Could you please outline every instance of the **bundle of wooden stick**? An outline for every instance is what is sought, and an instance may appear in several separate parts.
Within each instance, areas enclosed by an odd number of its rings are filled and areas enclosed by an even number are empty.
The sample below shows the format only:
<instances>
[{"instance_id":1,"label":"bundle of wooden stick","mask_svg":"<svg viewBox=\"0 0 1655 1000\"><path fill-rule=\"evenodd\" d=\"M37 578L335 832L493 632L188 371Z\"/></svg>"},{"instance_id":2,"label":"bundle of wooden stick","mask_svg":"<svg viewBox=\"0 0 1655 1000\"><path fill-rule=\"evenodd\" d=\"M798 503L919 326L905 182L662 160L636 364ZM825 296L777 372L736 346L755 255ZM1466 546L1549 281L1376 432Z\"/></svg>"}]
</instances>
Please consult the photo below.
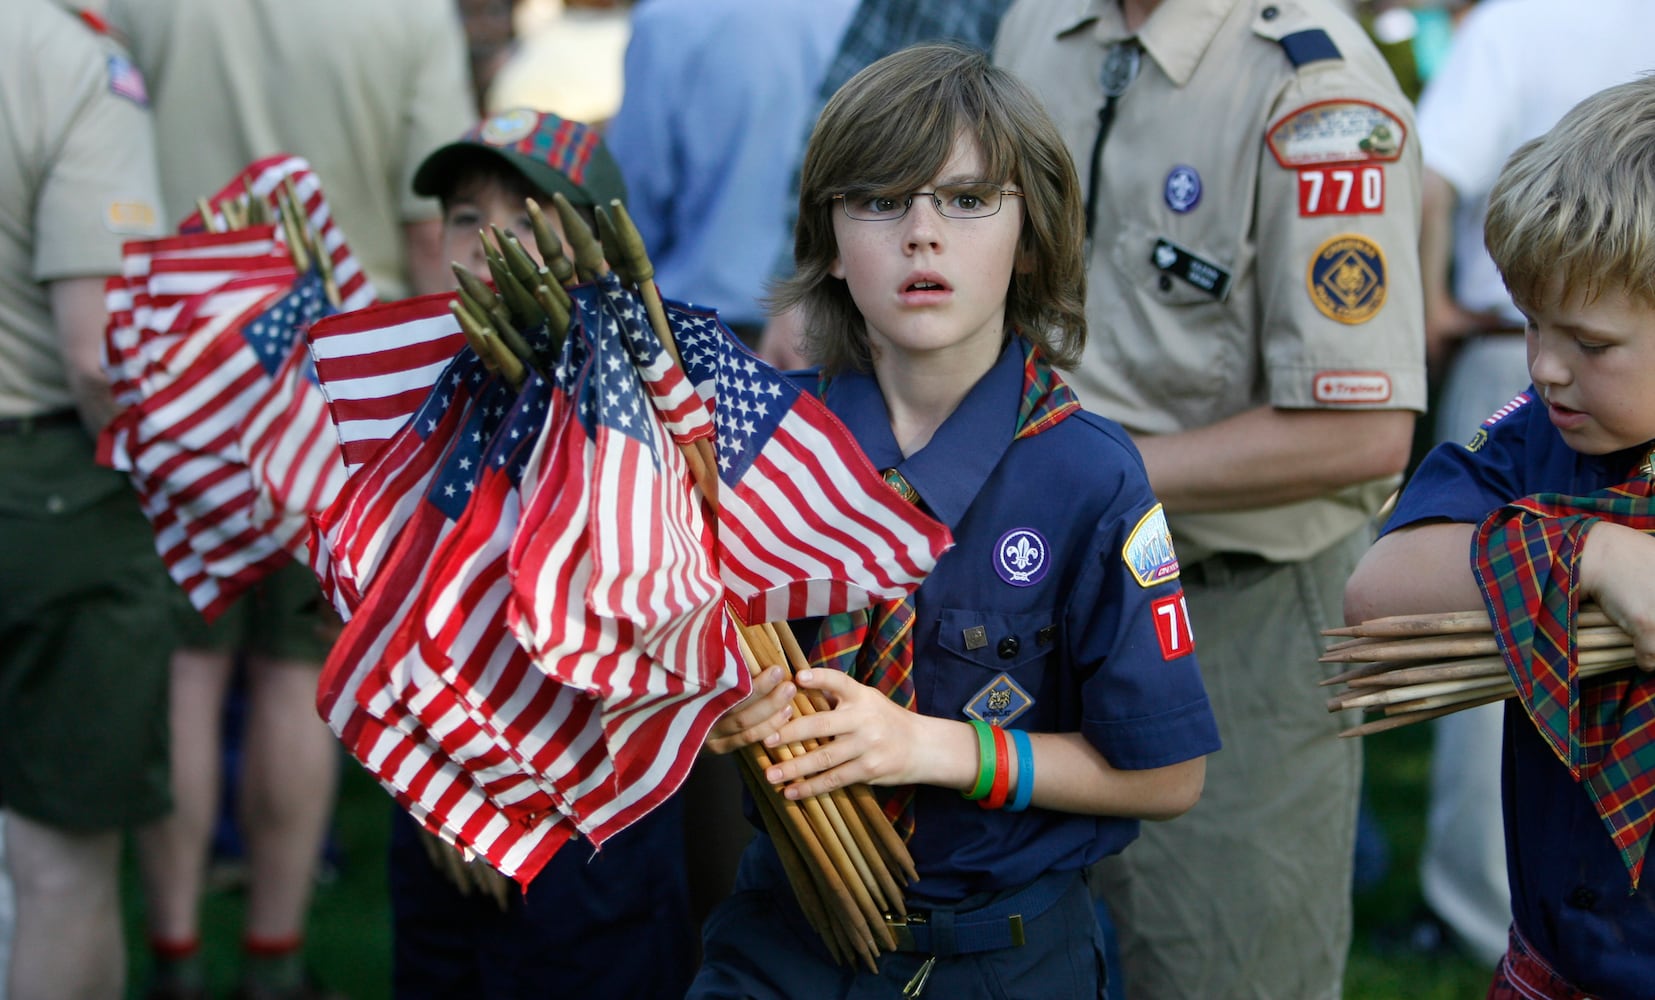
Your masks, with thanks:
<instances>
[{"instance_id":1,"label":"bundle of wooden stick","mask_svg":"<svg viewBox=\"0 0 1655 1000\"><path fill-rule=\"evenodd\" d=\"M1351 668L1320 683L1345 687L1327 703L1330 713L1351 709L1383 713L1381 717L1350 728L1339 734L1346 737L1368 735L1516 696L1486 610L1386 617L1325 631L1324 635L1343 639L1324 652L1321 662L1356 664ZM1590 677L1636 665L1630 637L1597 608L1583 605L1577 614L1576 635L1579 677Z\"/></svg>"},{"instance_id":2,"label":"bundle of wooden stick","mask_svg":"<svg viewBox=\"0 0 1655 1000\"><path fill-rule=\"evenodd\" d=\"M813 741L768 748L752 744L740 756L742 773L805 915L840 964L861 961L877 972L877 956L898 946L885 918L906 916L903 887L918 878L910 853L866 785L855 785L800 801L789 800L763 776L771 765L810 752L820 745ZM559 342L568 322L571 305L565 289L613 268L622 281L637 289L652 327L676 361L677 351L642 240L619 201L597 211L597 235L560 193L552 199L570 246L568 255L533 200L526 203L542 264L535 264L512 234L493 231L494 245L483 239L493 285L454 264L461 288L451 307L469 342L486 364L520 386L527 368L545 362L535 357L521 331L546 324ZM785 622L748 626L732 616L750 677L777 663L794 672L806 668L807 659ZM683 447L689 468L710 508L717 510L716 460L710 442L703 438ZM820 693L797 692L792 707L799 717L829 709Z\"/></svg>"},{"instance_id":3,"label":"bundle of wooden stick","mask_svg":"<svg viewBox=\"0 0 1655 1000\"><path fill-rule=\"evenodd\" d=\"M275 191L275 218L271 217L271 207L267 201L255 194L249 183L243 195L221 201L216 213L206 198L198 198L196 204L204 228L209 232L230 232L260 225L275 225L280 229L288 252L296 270L302 273L309 271L313 265L320 271L328 301L337 309L342 303L332 264L321 237L311 226L291 178L284 178L282 186Z\"/></svg>"}]
</instances>

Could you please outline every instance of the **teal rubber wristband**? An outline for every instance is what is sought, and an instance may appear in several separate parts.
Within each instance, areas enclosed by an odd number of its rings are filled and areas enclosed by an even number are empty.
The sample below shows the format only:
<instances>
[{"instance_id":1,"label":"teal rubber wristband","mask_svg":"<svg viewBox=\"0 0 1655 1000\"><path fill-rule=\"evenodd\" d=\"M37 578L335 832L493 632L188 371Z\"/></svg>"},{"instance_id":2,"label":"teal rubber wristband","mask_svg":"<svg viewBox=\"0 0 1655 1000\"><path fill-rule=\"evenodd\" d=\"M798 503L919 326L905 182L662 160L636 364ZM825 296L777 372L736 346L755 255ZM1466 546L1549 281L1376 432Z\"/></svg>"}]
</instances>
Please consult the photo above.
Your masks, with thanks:
<instances>
[{"instance_id":1,"label":"teal rubber wristband","mask_svg":"<svg viewBox=\"0 0 1655 1000\"><path fill-rule=\"evenodd\" d=\"M962 793L967 800L980 800L987 796L992 788L997 762L997 757L993 733L988 723L978 719L968 720L977 735L979 754L979 774L976 783L970 792Z\"/></svg>"},{"instance_id":2,"label":"teal rubber wristband","mask_svg":"<svg viewBox=\"0 0 1655 1000\"><path fill-rule=\"evenodd\" d=\"M1005 808L1009 811L1024 811L1031 802L1034 780L1034 763L1031 740L1027 732L1020 730L1008 730L1013 740L1018 766L1015 791L1012 800Z\"/></svg>"}]
</instances>

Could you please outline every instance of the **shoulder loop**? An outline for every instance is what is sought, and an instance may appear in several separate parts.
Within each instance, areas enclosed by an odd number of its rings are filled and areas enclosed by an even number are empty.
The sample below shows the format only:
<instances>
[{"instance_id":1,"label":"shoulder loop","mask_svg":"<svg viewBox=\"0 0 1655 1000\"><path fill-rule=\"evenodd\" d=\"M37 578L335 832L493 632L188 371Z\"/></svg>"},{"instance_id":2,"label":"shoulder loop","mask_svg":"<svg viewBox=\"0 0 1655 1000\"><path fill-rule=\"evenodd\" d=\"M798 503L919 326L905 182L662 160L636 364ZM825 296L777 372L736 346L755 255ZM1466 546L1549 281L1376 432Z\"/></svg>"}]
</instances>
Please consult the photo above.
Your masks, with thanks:
<instances>
[{"instance_id":1,"label":"shoulder loop","mask_svg":"<svg viewBox=\"0 0 1655 1000\"><path fill-rule=\"evenodd\" d=\"M72 8L73 13L89 28L98 35L107 36L111 34L110 26L106 20L95 11L89 8Z\"/></svg>"},{"instance_id":2,"label":"shoulder loop","mask_svg":"<svg viewBox=\"0 0 1655 1000\"><path fill-rule=\"evenodd\" d=\"M1342 54L1335 43L1325 30L1318 28L1299 30L1281 37L1277 41L1296 70L1308 64L1326 60L1342 60Z\"/></svg>"}]
</instances>

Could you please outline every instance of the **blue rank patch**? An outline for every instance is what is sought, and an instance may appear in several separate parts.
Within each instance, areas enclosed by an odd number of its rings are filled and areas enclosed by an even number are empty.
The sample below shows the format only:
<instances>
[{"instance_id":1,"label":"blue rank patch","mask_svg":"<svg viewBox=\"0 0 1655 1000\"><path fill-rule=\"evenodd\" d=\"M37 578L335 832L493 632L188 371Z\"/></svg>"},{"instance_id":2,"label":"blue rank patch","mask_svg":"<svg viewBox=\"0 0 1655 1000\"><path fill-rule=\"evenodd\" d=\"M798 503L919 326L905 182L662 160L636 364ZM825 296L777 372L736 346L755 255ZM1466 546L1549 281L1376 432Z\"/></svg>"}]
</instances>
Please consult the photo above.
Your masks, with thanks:
<instances>
[{"instance_id":1,"label":"blue rank patch","mask_svg":"<svg viewBox=\"0 0 1655 1000\"><path fill-rule=\"evenodd\" d=\"M1003 729L1012 721L1029 709L1034 703L1034 699L1006 673L1001 673L974 695L966 705L965 714Z\"/></svg>"}]
</instances>

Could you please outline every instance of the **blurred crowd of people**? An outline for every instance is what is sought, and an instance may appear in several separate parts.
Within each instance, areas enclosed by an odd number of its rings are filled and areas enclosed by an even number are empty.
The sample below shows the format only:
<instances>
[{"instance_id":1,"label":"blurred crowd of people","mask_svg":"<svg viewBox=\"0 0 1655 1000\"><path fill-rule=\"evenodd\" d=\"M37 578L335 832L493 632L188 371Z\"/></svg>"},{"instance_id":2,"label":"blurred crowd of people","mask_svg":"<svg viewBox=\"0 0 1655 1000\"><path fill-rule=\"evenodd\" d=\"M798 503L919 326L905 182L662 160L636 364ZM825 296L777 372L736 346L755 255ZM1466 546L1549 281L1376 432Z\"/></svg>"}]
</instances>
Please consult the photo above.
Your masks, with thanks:
<instances>
[{"instance_id":1,"label":"blurred crowd of people","mask_svg":"<svg viewBox=\"0 0 1655 1000\"><path fill-rule=\"evenodd\" d=\"M202 940L238 932L243 959L236 996L265 1000L334 996L304 966L305 924L337 789L338 749L312 705L328 634L305 569L268 583L210 630L166 583L125 480L93 462L93 440L113 407L98 379L102 279L119 271L122 240L165 232L250 161L280 151L308 158L382 298L448 290L455 187L415 191L420 165L494 116L531 109L534 130L578 122L598 133L624 184L589 184L589 205L622 196L652 253L663 292L715 308L744 342L781 367L803 364L797 317L771 314L770 289L791 271L801 152L822 106L855 71L914 42L951 39L985 52L1030 83L1059 126L1087 195L1087 354L1070 380L1083 403L1131 432L1171 527L1224 747L1209 762L1203 800L1097 868L1098 913L1112 928L1111 997L1339 996L1351 938L1362 755L1315 685L1321 630L1339 623L1341 587L1372 538L1381 503L1429 443L1460 440L1528 383L1522 325L1481 245L1482 209L1506 156L1587 95L1655 68L1644 41L1655 11L1637 0L1373 0L1121 0L349 0L8 0L0 14L0 494L0 855L0 999L123 997L128 948L149 948L147 1000L209 997ZM571 928L570 915L467 899L411 825L397 834L398 996L519 996L532 976L561 996L571 968L636 965L615 943ZM1423 932L1493 967L1511 921L1500 817L1499 707L1438 720L1415 944ZM730 885L748 833L734 768L709 756L694 777L636 858L684 849L685 893L649 913L690 935ZM244 927L203 927L199 911L225 784L222 724L230 698L246 704L232 793L248 870ZM117 886L122 835L137 833L147 941L123 941ZM1361 209L1318 202L1334 158L1369 177ZM594 894L602 872L580 860L543 876L547 897ZM657 973L687 989L695 940L678 935ZM457 946L444 981L425 964L482 925L501 947ZM652 995L618 977L586 979L590 996ZM1297 109L1345 110L1322 134ZM1390 128L1394 145L1356 145ZM1361 270L1365 290L1335 282Z\"/></svg>"}]
</instances>

